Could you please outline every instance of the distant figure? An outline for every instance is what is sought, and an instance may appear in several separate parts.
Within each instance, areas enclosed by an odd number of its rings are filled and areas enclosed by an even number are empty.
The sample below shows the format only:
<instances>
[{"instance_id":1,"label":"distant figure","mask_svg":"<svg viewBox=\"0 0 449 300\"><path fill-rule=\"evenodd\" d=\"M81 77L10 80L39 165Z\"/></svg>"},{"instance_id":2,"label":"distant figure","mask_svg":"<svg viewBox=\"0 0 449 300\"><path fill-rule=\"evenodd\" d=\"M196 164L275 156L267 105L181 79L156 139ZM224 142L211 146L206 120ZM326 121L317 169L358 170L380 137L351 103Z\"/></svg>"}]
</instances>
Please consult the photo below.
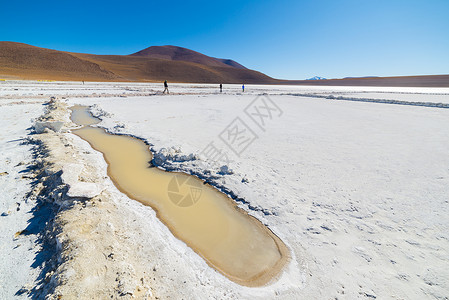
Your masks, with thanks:
<instances>
[{"instance_id":1,"label":"distant figure","mask_svg":"<svg viewBox=\"0 0 449 300\"><path fill-rule=\"evenodd\" d=\"M222 91L222 84L220 82L220 94Z\"/></svg>"},{"instance_id":2,"label":"distant figure","mask_svg":"<svg viewBox=\"0 0 449 300\"><path fill-rule=\"evenodd\" d=\"M166 91L168 95L169 93L167 80L165 80L164 83L164 89L163 93L164 95Z\"/></svg>"},{"instance_id":3,"label":"distant figure","mask_svg":"<svg viewBox=\"0 0 449 300\"><path fill-rule=\"evenodd\" d=\"M83 83L84 86L84 81L82 81Z\"/></svg>"},{"instance_id":4,"label":"distant figure","mask_svg":"<svg viewBox=\"0 0 449 300\"><path fill-rule=\"evenodd\" d=\"M246 91L245 90L245 86L246 85L242 84L242 92Z\"/></svg>"}]
</instances>

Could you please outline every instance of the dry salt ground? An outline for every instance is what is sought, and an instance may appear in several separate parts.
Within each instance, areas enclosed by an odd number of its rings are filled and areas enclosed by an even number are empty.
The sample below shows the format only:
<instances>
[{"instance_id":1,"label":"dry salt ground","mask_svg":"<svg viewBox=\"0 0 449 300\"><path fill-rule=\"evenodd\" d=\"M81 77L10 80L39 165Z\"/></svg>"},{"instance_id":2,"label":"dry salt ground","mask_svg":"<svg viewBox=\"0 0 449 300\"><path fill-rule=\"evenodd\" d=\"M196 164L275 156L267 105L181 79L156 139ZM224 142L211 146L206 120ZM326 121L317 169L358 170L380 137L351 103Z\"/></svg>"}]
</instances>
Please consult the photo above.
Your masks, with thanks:
<instances>
[{"instance_id":1,"label":"dry salt ground","mask_svg":"<svg viewBox=\"0 0 449 300\"><path fill-rule=\"evenodd\" d=\"M62 83L0 82L0 123L4 129L0 135L1 158L0 171L8 174L0 177L1 190L0 217L1 232L0 239L0 299L10 299L27 296L18 292L23 286L32 285L39 273L35 252L40 250L34 234L14 236L16 232L25 229L32 215L33 204L24 201L31 179L22 178L20 173L32 159L31 147L19 141L30 133L31 120L43 112L43 104L51 96L64 97L68 104L93 105L92 112L102 118L100 125L112 132L133 135L147 140L156 154L156 162L160 167L196 174L236 197L239 205L264 223L286 243L292 254L291 262L277 281L263 288L245 288L232 283L203 263L199 257L162 229L153 239L166 239L166 250L157 258L151 258L166 278L159 278L152 290L162 298L179 297L246 299L258 298L289 299L303 298L308 299L449 299L449 109L443 106L449 102L449 89L425 88L394 88L247 86L244 94L238 85L225 86L221 95L216 85L171 85L171 95L160 95L160 84L102 83ZM179 288L183 276L189 278L189 284ZM171 252L184 253L176 259L169 259ZM246 130L243 138L234 134ZM164 228L154 222L154 229Z\"/></svg>"},{"instance_id":2,"label":"dry salt ground","mask_svg":"<svg viewBox=\"0 0 449 300\"><path fill-rule=\"evenodd\" d=\"M32 287L34 281L39 273L38 267L40 258L36 257L36 252L41 251L40 247L36 242L36 234L40 228L39 215L33 213L34 203L25 200L28 192L31 188L32 179L26 177L27 171L33 159L32 152L32 146L24 143L32 125L32 119L41 115L43 111L42 103L26 104L12 104L0 99L0 125L2 129L0 136L0 267L0 299L23 298L19 294L23 286ZM24 234L15 235L25 230Z\"/></svg>"}]
</instances>

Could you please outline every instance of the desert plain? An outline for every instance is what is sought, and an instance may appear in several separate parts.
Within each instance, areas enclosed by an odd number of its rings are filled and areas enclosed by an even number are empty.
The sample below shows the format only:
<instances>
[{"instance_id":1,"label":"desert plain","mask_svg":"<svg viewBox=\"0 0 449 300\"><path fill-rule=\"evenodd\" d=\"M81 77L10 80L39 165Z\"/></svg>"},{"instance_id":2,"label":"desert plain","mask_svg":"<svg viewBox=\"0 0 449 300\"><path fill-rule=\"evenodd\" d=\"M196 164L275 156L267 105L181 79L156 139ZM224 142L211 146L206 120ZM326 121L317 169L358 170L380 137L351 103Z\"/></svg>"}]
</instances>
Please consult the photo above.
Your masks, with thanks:
<instances>
[{"instance_id":1,"label":"desert plain","mask_svg":"<svg viewBox=\"0 0 449 300\"><path fill-rule=\"evenodd\" d=\"M247 85L244 93L239 85L225 85L221 94L216 84L170 84L170 95L163 95L161 83L102 82L49 82L4 80L0 82L0 219L0 298L101 299L447 299L449 292L449 88ZM108 175L108 165L103 156L73 132L78 126L69 119L73 105L87 106L92 115L101 121L95 125L110 133L135 137L145 142L153 155L152 166L168 171L191 174L224 194L241 210L257 219L286 245L289 258L285 265L269 282L259 286L247 286L234 282L216 270L184 242L176 237L151 207L144 205L121 192Z\"/></svg>"}]
</instances>

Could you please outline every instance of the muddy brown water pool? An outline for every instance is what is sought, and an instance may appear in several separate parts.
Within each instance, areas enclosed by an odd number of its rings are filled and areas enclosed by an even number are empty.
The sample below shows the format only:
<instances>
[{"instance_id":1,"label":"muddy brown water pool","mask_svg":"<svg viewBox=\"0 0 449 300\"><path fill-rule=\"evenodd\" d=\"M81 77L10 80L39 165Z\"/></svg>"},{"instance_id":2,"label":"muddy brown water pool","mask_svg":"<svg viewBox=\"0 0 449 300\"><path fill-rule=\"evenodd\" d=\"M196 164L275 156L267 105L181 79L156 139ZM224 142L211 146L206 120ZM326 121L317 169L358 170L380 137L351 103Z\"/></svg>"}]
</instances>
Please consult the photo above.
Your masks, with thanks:
<instances>
[{"instance_id":1,"label":"muddy brown water pool","mask_svg":"<svg viewBox=\"0 0 449 300\"><path fill-rule=\"evenodd\" d=\"M234 282L247 286L261 286L266 284L279 274L288 259L288 251L283 242L258 220L236 206L234 201L221 192L194 176L181 173L163 171L150 165L152 154L148 146L142 141L133 137L108 133L102 128L89 126L99 123L99 119L92 117L87 106L73 106L71 118L73 122L84 127L71 131L87 142L96 150L102 153L108 165L108 174L118 189L133 199L153 208L157 213L158 218L166 225L175 236L184 242L203 258L211 266Z\"/></svg>"}]
</instances>

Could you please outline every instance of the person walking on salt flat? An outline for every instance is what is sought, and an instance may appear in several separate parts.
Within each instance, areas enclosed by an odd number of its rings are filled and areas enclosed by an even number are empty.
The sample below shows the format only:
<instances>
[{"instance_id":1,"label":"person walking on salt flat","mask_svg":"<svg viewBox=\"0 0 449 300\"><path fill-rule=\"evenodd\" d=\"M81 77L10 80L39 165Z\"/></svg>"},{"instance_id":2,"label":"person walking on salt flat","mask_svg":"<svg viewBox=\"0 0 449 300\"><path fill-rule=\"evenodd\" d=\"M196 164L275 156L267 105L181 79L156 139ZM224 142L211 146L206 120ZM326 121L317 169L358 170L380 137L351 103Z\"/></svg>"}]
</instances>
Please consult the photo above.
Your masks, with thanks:
<instances>
[{"instance_id":1,"label":"person walking on salt flat","mask_svg":"<svg viewBox=\"0 0 449 300\"><path fill-rule=\"evenodd\" d=\"M219 88L220 86L220 92L221 94L222 90L223 87L221 83L220 84Z\"/></svg>"},{"instance_id":2,"label":"person walking on salt flat","mask_svg":"<svg viewBox=\"0 0 449 300\"><path fill-rule=\"evenodd\" d=\"M168 95L169 93L167 80L165 80L164 83L164 89L163 93L164 95L166 91Z\"/></svg>"},{"instance_id":3,"label":"person walking on salt flat","mask_svg":"<svg viewBox=\"0 0 449 300\"><path fill-rule=\"evenodd\" d=\"M245 86L246 85L242 84L242 92L246 91L245 90Z\"/></svg>"}]
</instances>

